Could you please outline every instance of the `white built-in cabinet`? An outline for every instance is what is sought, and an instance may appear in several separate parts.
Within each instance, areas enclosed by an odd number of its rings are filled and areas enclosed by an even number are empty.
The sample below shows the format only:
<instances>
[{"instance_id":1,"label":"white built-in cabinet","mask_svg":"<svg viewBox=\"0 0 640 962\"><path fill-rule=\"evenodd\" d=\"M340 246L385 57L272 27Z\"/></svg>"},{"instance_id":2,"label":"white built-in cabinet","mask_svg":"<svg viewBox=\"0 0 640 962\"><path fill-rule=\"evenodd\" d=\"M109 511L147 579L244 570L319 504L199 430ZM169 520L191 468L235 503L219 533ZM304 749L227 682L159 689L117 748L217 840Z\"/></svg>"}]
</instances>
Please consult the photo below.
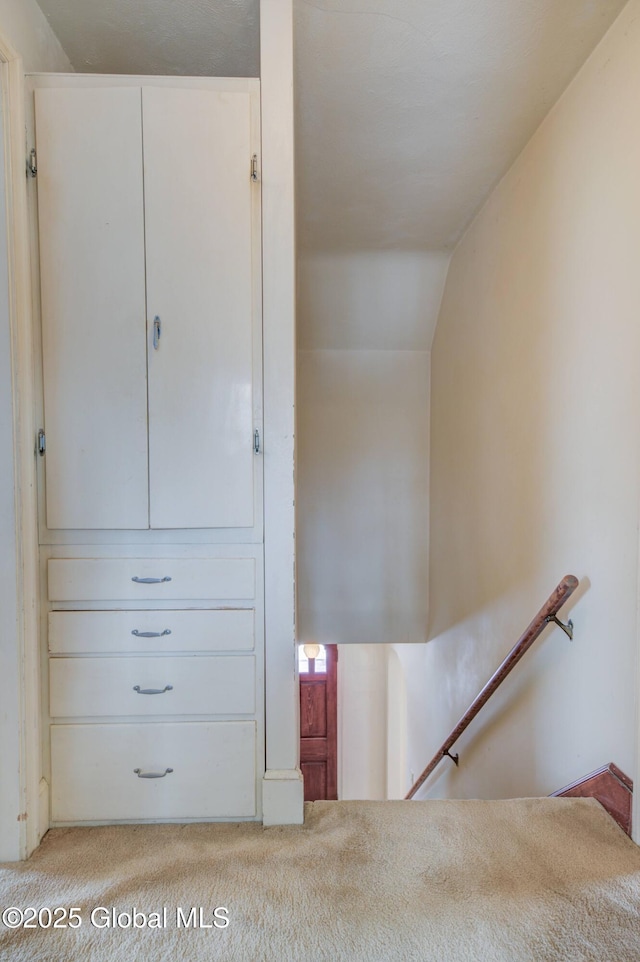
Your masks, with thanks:
<instances>
[{"instance_id":1,"label":"white built-in cabinet","mask_svg":"<svg viewBox=\"0 0 640 962\"><path fill-rule=\"evenodd\" d=\"M253 528L257 493L255 449L261 433L259 233L258 183L252 179L252 161L258 159L256 101L250 91L134 86L44 88L35 90L35 107L44 391L44 427L46 434L46 520L48 529Z\"/></svg>"},{"instance_id":2,"label":"white built-in cabinet","mask_svg":"<svg viewBox=\"0 0 640 962\"><path fill-rule=\"evenodd\" d=\"M174 819L260 818L260 782L264 769L264 594L262 508L262 383L259 81L33 75L28 84L37 159L32 197L34 300L40 306L43 452L38 459L43 621L43 753L52 824Z\"/></svg>"}]
</instances>

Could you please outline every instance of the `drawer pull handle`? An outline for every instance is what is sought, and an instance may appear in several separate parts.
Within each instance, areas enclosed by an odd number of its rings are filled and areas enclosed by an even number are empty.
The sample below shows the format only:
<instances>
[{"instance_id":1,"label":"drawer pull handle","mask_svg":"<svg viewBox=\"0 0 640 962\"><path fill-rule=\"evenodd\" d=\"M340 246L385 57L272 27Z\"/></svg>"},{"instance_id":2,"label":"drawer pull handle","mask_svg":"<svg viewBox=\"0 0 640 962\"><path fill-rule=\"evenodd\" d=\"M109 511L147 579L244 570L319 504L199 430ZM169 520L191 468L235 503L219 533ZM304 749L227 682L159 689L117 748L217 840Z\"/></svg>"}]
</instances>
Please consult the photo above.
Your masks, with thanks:
<instances>
[{"instance_id":1,"label":"drawer pull handle","mask_svg":"<svg viewBox=\"0 0 640 962\"><path fill-rule=\"evenodd\" d=\"M170 635L172 630L166 629L160 632L142 632L137 629L135 629L131 631L132 636L143 638L155 638Z\"/></svg>"},{"instance_id":2,"label":"drawer pull handle","mask_svg":"<svg viewBox=\"0 0 640 962\"><path fill-rule=\"evenodd\" d=\"M173 768L168 768L163 772L143 772L141 768L137 768L133 770L138 778L147 778L145 779L161 778L165 777L168 773L173 773Z\"/></svg>"},{"instance_id":3,"label":"drawer pull handle","mask_svg":"<svg viewBox=\"0 0 640 962\"><path fill-rule=\"evenodd\" d=\"M141 689L140 685L135 685L133 690L140 694L145 695L154 695L161 694L173 690L173 685L168 685L163 689Z\"/></svg>"},{"instance_id":4,"label":"drawer pull handle","mask_svg":"<svg viewBox=\"0 0 640 962\"><path fill-rule=\"evenodd\" d=\"M131 580L135 583L144 584L155 584L169 582L173 579L169 576L165 576L161 578L145 577L141 578L137 576L133 576Z\"/></svg>"}]
</instances>

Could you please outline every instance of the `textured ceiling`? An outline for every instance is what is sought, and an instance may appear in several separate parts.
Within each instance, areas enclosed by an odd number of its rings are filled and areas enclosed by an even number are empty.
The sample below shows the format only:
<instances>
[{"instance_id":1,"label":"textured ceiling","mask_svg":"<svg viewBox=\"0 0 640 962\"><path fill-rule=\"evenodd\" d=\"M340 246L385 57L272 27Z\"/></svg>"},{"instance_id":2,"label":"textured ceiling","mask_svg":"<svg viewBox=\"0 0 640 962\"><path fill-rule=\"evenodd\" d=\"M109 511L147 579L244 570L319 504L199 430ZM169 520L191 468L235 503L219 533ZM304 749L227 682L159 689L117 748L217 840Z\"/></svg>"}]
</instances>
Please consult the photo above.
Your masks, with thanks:
<instances>
[{"instance_id":1,"label":"textured ceiling","mask_svg":"<svg viewBox=\"0 0 640 962\"><path fill-rule=\"evenodd\" d=\"M301 249L326 251L402 249L446 250L452 247L498 178L503 174L624 5L625 0L294 0L295 22L298 239ZM259 69L259 0L38 0L77 71L257 76Z\"/></svg>"},{"instance_id":2,"label":"textured ceiling","mask_svg":"<svg viewBox=\"0 0 640 962\"><path fill-rule=\"evenodd\" d=\"M77 72L210 76L259 76L259 0L37 0Z\"/></svg>"},{"instance_id":3,"label":"textured ceiling","mask_svg":"<svg viewBox=\"0 0 640 962\"><path fill-rule=\"evenodd\" d=\"M309 249L420 248L449 249L458 238L498 178L504 173L623 6L625 0L296 0L296 34L297 156L300 246Z\"/></svg>"}]
</instances>

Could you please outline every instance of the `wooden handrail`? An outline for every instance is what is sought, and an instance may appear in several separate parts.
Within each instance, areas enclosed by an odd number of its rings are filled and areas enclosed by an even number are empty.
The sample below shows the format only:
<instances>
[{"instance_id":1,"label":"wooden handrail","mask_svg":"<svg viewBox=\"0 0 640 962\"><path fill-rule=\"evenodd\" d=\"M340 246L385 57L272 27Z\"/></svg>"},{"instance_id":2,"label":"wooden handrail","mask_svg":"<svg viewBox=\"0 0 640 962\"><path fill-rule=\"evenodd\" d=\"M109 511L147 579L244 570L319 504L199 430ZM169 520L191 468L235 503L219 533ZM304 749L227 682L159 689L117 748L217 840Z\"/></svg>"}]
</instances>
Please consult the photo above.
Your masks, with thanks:
<instances>
[{"instance_id":1,"label":"wooden handrail","mask_svg":"<svg viewBox=\"0 0 640 962\"><path fill-rule=\"evenodd\" d=\"M496 690L542 632L549 622L555 620L559 611L578 586L578 578L568 574L560 582L528 627L464 714L449 736L413 785L405 798L411 799L445 756L449 756L457 763L457 756L451 756L449 751Z\"/></svg>"}]
</instances>

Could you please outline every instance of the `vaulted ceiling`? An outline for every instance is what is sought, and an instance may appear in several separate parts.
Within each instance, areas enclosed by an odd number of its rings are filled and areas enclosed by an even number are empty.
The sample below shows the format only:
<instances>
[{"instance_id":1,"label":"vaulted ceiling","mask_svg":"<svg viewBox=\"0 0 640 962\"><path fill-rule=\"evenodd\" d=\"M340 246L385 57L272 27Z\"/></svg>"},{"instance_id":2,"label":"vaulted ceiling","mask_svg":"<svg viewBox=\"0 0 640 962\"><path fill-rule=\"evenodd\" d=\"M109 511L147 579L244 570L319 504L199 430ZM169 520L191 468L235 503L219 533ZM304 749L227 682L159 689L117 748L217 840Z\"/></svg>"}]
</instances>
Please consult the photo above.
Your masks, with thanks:
<instances>
[{"instance_id":1,"label":"vaulted ceiling","mask_svg":"<svg viewBox=\"0 0 640 962\"><path fill-rule=\"evenodd\" d=\"M295 18L298 237L301 249L331 251L378 250L446 250L452 247L492 187L509 166L624 5L625 0L294 0ZM257 75L259 71L259 0L38 0L77 71L209 75Z\"/></svg>"}]
</instances>

